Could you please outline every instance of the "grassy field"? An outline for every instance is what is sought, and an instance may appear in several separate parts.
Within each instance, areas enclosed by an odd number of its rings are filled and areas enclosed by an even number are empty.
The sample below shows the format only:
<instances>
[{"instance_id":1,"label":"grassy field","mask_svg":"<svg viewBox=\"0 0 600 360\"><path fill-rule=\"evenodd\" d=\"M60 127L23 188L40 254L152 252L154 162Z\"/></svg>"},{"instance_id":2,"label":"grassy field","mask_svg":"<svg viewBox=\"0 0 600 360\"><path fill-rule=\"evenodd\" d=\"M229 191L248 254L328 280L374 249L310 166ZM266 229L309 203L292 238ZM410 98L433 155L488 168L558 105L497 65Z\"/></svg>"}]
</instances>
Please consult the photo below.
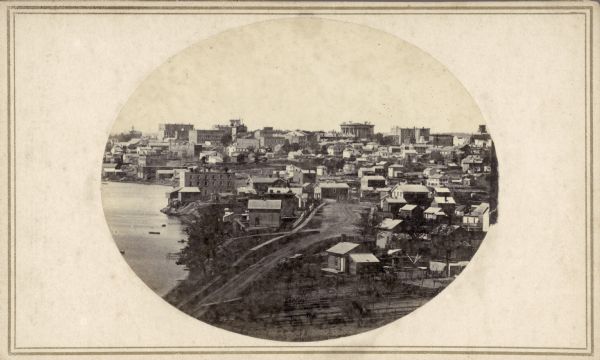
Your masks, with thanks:
<instances>
[{"instance_id":1,"label":"grassy field","mask_svg":"<svg viewBox=\"0 0 600 360\"><path fill-rule=\"evenodd\" d=\"M312 341L345 336L373 329L398 319L424 304L440 290L427 290L403 283L398 280L382 274L360 277L345 275L331 275L320 270L325 264L324 250L340 239L334 239L316 244L305 251L301 261L291 261L280 265L245 290L240 297L225 303L210 306L200 319L221 328L256 337L287 341Z\"/></svg>"}]
</instances>

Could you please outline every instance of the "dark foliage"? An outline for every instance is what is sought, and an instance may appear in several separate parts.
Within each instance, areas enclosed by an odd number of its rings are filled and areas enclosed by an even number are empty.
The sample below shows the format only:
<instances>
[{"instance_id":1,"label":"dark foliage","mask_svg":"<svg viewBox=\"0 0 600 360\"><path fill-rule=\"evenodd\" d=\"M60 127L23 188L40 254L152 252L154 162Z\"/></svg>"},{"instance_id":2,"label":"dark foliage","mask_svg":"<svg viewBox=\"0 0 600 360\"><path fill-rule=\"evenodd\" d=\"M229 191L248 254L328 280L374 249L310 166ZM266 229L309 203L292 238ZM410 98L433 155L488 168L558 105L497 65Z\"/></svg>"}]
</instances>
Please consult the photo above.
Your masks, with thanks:
<instances>
[{"instance_id":1,"label":"dark foliage","mask_svg":"<svg viewBox=\"0 0 600 360\"><path fill-rule=\"evenodd\" d=\"M188 267L191 272L201 272L204 276L211 268L211 262L215 259L218 245L224 240L225 236L223 221L223 211L220 206L215 205L206 211L195 221L187 227L188 241L185 247L181 250L177 264L184 265Z\"/></svg>"}]
</instances>

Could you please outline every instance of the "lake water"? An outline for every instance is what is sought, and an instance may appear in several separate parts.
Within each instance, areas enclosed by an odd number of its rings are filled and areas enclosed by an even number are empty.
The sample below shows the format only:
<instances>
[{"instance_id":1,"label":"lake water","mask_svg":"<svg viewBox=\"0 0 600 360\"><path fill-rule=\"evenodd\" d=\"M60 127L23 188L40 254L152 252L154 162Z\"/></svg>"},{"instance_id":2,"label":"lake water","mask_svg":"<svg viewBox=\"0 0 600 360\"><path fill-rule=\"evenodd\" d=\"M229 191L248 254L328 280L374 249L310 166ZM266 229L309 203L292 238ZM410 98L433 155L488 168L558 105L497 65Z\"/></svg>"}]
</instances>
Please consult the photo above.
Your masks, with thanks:
<instances>
[{"instance_id":1,"label":"lake water","mask_svg":"<svg viewBox=\"0 0 600 360\"><path fill-rule=\"evenodd\" d=\"M186 238L183 226L177 218L167 216L159 211L167 205L166 192L172 189L167 186L112 182L102 184L102 199L105 216L115 242L119 250L124 251L123 257L136 274L153 290L163 297L176 285L178 280L186 279L187 273L184 267L176 264L173 257L167 255L179 252L184 245L178 241ZM161 232L157 236L148 232Z\"/></svg>"}]
</instances>

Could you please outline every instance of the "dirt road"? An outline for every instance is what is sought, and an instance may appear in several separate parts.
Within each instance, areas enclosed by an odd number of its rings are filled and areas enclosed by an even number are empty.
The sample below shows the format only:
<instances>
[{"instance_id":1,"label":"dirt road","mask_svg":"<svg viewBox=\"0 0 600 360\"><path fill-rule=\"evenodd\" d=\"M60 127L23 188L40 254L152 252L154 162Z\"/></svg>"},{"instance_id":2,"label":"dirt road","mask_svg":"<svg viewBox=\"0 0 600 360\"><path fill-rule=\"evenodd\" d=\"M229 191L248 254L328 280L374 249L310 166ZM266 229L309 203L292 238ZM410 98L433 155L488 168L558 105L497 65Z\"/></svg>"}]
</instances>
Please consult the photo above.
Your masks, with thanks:
<instances>
[{"instance_id":1,"label":"dirt road","mask_svg":"<svg viewBox=\"0 0 600 360\"><path fill-rule=\"evenodd\" d=\"M209 304L221 302L236 298L253 282L257 280L265 274L275 268L280 260L299 252L303 249L327 238L343 234L350 235L356 235L357 230L356 225L359 221L361 212L366 209L364 205L329 201L322 209L321 218L320 233L308 235L283 245L278 249L262 258L254 264L249 267L227 281L224 285L205 296L193 310L191 315L200 316L209 308L203 304Z\"/></svg>"}]
</instances>

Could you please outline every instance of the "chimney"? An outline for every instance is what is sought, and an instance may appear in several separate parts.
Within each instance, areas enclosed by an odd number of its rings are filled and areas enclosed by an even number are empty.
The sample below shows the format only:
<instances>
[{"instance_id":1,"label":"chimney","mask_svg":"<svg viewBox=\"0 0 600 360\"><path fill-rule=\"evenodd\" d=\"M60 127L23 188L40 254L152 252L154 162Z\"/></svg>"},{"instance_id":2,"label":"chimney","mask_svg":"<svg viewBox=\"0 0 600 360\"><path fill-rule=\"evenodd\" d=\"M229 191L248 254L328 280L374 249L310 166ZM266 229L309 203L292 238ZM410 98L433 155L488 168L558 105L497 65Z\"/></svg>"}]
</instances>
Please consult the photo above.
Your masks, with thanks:
<instances>
[{"instance_id":1,"label":"chimney","mask_svg":"<svg viewBox=\"0 0 600 360\"><path fill-rule=\"evenodd\" d=\"M484 134L487 133L486 126L487 125L479 125L479 132L480 134Z\"/></svg>"}]
</instances>

